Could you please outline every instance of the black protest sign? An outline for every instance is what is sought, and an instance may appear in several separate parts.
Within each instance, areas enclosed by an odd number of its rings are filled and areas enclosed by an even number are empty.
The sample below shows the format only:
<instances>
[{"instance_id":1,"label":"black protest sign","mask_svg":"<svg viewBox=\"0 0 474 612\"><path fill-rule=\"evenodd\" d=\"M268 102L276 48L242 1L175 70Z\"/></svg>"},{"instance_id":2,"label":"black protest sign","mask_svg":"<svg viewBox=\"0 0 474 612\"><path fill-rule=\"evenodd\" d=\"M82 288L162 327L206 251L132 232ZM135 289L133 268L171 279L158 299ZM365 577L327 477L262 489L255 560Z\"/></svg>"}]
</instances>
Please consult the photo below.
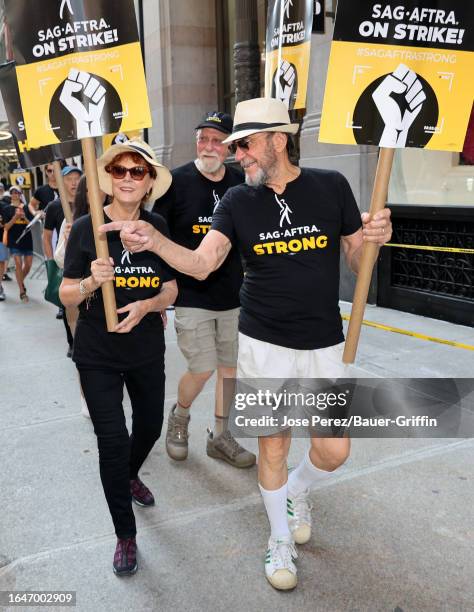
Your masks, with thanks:
<instances>
[{"instance_id":1,"label":"black protest sign","mask_svg":"<svg viewBox=\"0 0 474 612\"><path fill-rule=\"evenodd\" d=\"M474 50L474 30L472 21L473 11L473 3L468 0L407 0L403 3L397 1L378 3L368 0L360 0L356 2L349 0L341 0L338 4L337 16L333 40L417 47L426 47L459 50Z\"/></svg>"},{"instance_id":2,"label":"black protest sign","mask_svg":"<svg viewBox=\"0 0 474 612\"><path fill-rule=\"evenodd\" d=\"M29 147L27 139L16 74L15 62L9 62L0 67L0 88L9 123L10 129L17 153L19 164L21 168L31 168L52 162L57 159L64 159L82 155L81 143L78 141L70 141L59 145L42 147L34 149Z\"/></svg>"},{"instance_id":3,"label":"black protest sign","mask_svg":"<svg viewBox=\"0 0 474 612\"><path fill-rule=\"evenodd\" d=\"M311 34L313 18L313 0L270 0L268 9L266 48L265 96L279 99L285 103L289 110L305 109L306 104L307 86L309 70L311 43Z\"/></svg>"},{"instance_id":4,"label":"black protest sign","mask_svg":"<svg viewBox=\"0 0 474 612\"><path fill-rule=\"evenodd\" d=\"M20 93L29 144L34 147L144 128L151 126L151 121L133 0L121 0L120 4L112 0L62 0L43 2L35 0L5 0L6 18L11 31Z\"/></svg>"}]
</instances>

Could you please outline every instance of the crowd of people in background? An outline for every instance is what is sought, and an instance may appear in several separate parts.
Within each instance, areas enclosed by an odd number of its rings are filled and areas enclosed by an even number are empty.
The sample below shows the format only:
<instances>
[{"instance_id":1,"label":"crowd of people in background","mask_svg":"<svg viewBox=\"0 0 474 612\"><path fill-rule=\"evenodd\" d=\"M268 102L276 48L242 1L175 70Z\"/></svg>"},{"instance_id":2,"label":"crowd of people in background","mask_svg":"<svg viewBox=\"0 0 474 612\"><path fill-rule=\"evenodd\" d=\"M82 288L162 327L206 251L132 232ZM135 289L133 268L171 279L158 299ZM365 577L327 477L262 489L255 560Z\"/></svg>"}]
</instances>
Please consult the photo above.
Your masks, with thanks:
<instances>
[{"instance_id":1,"label":"crowd of people in background","mask_svg":"<svg viewBox=\"0 0 474 612\"><path fill-rule=\"evenodd\" d=\"M6 297L2 282L13 280L8 273L10 260L12 259L21 302L25 304L29 301L25 284L25 280L31 269L34 255L32 234L27 228L29 224L39 212L45 211L49 203L58 197L58 193L52 164L47 164L43 170L46 177L46 183L38 187L28 203L25 198L24 191L20 186L14 185L7 191L4 182L0 183L0 235L1 239L0 252L0 301L5 301ZM51 252L45 251L45 255L52 257Z\"/></svg>"}]
</instances>

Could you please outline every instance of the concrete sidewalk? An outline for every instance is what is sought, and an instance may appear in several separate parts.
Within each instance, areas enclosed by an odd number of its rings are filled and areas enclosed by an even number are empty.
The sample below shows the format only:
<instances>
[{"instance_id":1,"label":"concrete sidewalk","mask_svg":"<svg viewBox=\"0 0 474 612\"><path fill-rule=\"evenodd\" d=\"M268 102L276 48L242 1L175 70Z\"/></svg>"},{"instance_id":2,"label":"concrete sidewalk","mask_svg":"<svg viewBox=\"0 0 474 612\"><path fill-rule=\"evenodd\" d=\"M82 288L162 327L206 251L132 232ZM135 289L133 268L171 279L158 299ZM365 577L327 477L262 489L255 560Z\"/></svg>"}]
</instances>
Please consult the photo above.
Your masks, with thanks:
<instances>
[{"instance_id":1,"label":"concrete sidewalk","mask_svg":"<svg viewBox=\"0 0 474 612\"><path fill-rule=\"evenodd\" d=\"M1 417L0 446L2 497L0 533L0 590L72 590L77 592L77 610L94 612L132 610L239 612L284 611L473 611L474 591L472 578L474 533L472 526L474 444L471 440L437 439L354 439L351 458L338 474L313 493L314 536L299 552L299 587L292 593L276 592L264 579L263 560L269 529L256 484L256 468L240 471L205 456L205 427L212 422L213 386L211 382L193 406L189 458L184 464L170 461L160 439L141 473L157 497L156 508L136 509L140 568L135 577L118 580L111 569L115 537L99 480L96 443L90 422L81 416L75 367L67 357L63 323L54 319L55 309L42 299L43 280L26 283L32 300L26 305L19 303L15 283L4 283L8 300L0 305L0 405ZM473 377L474 352L364 327L356 366L367 376ZM369 306L365 319L470 345L474 345L473 329ZM171 321L167 331L167 377L166 412L175 399L176 384L184 368ZM305 448L304 440L294 440L289 463L295 464ZM342 312L350 312L350 305L341 304ZM244 441L254 451L255 441Z\"/></svg>"}]
</instances>

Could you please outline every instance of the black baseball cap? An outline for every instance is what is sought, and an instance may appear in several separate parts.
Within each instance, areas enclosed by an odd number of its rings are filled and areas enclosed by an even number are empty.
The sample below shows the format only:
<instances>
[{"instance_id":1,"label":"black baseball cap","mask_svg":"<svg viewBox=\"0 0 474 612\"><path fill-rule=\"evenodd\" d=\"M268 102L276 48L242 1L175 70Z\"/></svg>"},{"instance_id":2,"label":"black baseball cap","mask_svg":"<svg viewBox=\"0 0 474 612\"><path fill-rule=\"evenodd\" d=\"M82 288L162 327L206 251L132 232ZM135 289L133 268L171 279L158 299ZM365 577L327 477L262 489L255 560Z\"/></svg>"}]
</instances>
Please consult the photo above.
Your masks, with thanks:
<instances>
[{"instance_id":1,"label":"black baseball cap","mask_svg":"<svg viewBox=\"0 0 474 612\"><path fill-rule=\"evenodd\" d=\"M205 114L201 122L196 126L196 130L203 128L211 128L216 129L226 134L231 134L233 129L233 122L232 118L229 114L216 111L212 111Z\"/></svg>"}]
</instances>

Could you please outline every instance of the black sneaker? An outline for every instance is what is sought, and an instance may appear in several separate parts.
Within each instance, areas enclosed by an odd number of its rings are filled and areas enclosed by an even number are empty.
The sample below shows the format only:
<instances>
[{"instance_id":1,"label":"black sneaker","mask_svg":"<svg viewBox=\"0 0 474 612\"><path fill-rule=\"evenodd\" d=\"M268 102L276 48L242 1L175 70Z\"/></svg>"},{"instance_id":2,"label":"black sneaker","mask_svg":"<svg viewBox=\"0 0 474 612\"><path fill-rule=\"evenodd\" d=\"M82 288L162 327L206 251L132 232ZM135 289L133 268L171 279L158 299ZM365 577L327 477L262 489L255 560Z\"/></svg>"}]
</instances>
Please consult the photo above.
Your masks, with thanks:
<instances>
[{"instance_id":1,"label":"black sneaker","mask_svg":"<svg viewBox=\"0 0 474 612\"><path fill-rule=\"evenodd\" d=\"M156 503L153 495L146 485L137 477L136 479L130 480L130 486L132 498L134 502L138 505L143 507L152 506Z\"/></svg>"},{"instance_id":2,"label":"black sneaker","mask_svg":"<svg viewBox=\"0 0 474 612\"><path fill-rule=\"evenodd\" d=\"M12 281L12 279L6 272L3 276L2 280L5 281Z\"/></svg>"},{"instance_id":3,"label":"black sneaker","mask_svg":"<svg viewBox=\"0 0 474 612\"><path fill-rule=\"evenodd\" d=\"M113 571L118 576L132 575L136 572L138 567L136 559L137 546L135 537L131 538L123 539L118 539L115 552L113 564Z\"/></svg>"},{"instance_id":4,"label":"black sneaker","mask_svg":"<svg viewBox=\"0 0 474 612\"><path fill-rule=\"evenodd\" d=\"M63 319L64 313L64 309L61 307L57 310L56 319L60 320Z\"/></svg>"},{"instance_id":5,"label":"black sneaker","mask_svg":"<svg viewBox=\"0 0 474 612\"><path fill-rule=\"evenodd\" d=\"M0 284L0 301L5 301L6 298L4 290L2 286Z\"/></svg>"}]
</instances>

